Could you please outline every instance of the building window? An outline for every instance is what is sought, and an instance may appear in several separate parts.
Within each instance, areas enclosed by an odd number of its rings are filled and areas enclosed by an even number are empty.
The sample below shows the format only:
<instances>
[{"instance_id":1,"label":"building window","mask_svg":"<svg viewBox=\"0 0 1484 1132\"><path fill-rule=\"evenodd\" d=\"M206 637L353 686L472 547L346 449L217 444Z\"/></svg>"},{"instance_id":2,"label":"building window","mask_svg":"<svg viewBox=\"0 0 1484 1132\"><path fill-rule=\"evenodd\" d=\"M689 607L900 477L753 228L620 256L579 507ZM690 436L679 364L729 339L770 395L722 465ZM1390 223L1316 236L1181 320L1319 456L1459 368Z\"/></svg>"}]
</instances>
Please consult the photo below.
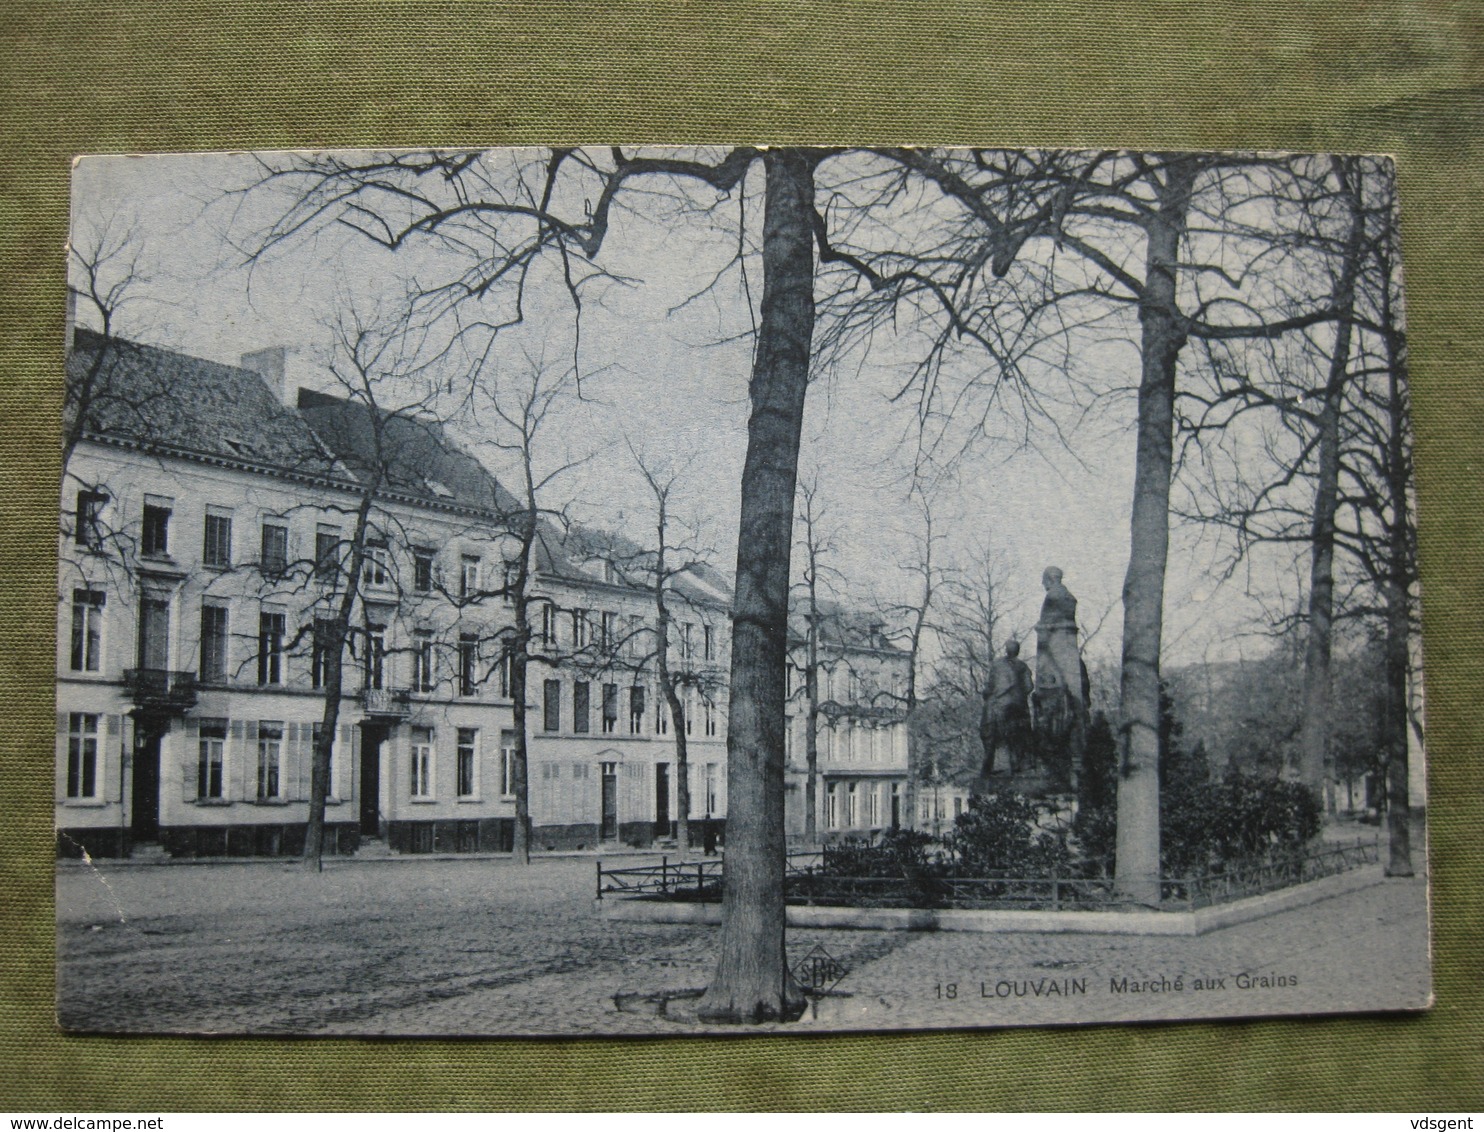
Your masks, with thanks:
<instances>
[{"instance_id":1,"label":"building window","mask_svg":"<svg viewBox=\"0 0 1484 1132\"><path fill-rule=\"evenodd\" d=\"M458 658L459 668L459 694L468 698L477 695L479 682L478 661L478 636L474 633L460 633Z\"/></svg>"},{"instance_id":2,"label":"building window","mask_svg":"<svg viewBox=\"0 0 1484 1132\"><path fill-rule=\"evenodd\" d=\"M553 649L557 643L557 611L554 606L547 604L542 606L541 635L541 643L544 648Z\"/></svg>"},{"instance_id":3,"label":"building window","mask_svg":"<svg viewBox=\"0 0 1484 1132\"><path fill-rule=\"evenodd\" d=\"M335 756L335 743L332 735L329 747L327 766L326 797L331 800L340 799L339 789L340 783L337 771L337 762ZM311 726L311 760L316 758L323 734L323 725L321 721L314 721Z\"/></svg>"},{"instance_id":4,"label":"building window","mask_svg":"<svg viewBox=\"0 0 1484 1132\"><path fill-rule=\"evenodd\" d=\"M717 733L717 722L715 705L709 698L705 698L703 702L704 720L704 732L707 737L715 737Z\"/></svg>"},{"instance_id":5,"label":"building window","mask_svg":"<svg viewBox=\"0 0 1484 1132\"><path fill-rule=\"evenodd\" d=\"M213 604L203 604L201 611L201 625L199 677L202 684L222 684L227 682L228 662L228 610L226 606Z\"/></svg>"},{"instance_id":6,"label":"building window","mask_svg":"<svg viewBox=\"0 0 1484 1132\"><path fill-rule=\"evenodd\" d=\"M516 777L515 772L516 754L516 733L512 730L502 730L500 736L500 795L504 798L514 797L516 791Z\"/></svg>"},{"instance_id":7,"label":"building window","mask_svg":"<svg viewBox=\"0 0 1484 1132\"><path fill-rule=\"evenodd\" d=\"M386 540L377 538L367 540L364 550L363 579L365 586L387 587L391 580L388 546Z\"/></svg>"},{"instance_id":8,"label":"building window","mask_svg":"<svg viewBox=\"0 0 1484 1132\"><path fill-rule=\"evenodd\" d=\"M221 799L223 795L224 748L227 731L227 721L222 719L201 719L199 729L197 798L202 799Z\"/></svg>"},{"instance_id":9,"label":"building window","mask_svg":"<svg viewBox=\"0 0 1484 1132\"><path fill-rule=\"evenodd\" d=\"M543 730L549 732L559 731L560 726L561 683L558 679L547 679L544 684L543 711Z\"/></svg>"},{"instance_id":10,"label":"building window","mask_svg":"<svg viewBox=\"0 0 1484 1132\"><path fill-rule=\"evenodd\" d=\"M514 660L512 655L507 652L502 655L498 665L498 695L502 698L510 698L513 679L513 670Z\"/></svg>"},{"instance_id":11,"label":"building window","mask_svg":"<svg viewBox=\"0 0 1484 1132\"><path fill-rule=\"evenodd\" d=\"M825 798L825 824L827 828L834 829L839 828L839 785L831 784L826 787Z\"/></svg>"},{"instance_id":12,"label":"building window","mask_svg":"<svg viewBox=\"0 0 1484 1132\"><path fill-rule=\"evenodd\" d=\"M267 577L277 577L283 575L287 569L288 561L288 528L278 522L264 522L261 528L261 572Z\"/></svg>"},{"instance_id":13,"label":"building window","mask_svg":"<svg viewBox=\"0 0 1484 1132\"><path fill-rule=\"evenodd\" d=\"M610 584L620 584L619 572L613 560L609 559L604 559L601 563L601 577L604 582Z\"/></svg>"},{"instance_id":14,"label":"building window","mask_svg":"<svg viewBox=\"0 0 1484 1132\"><path fill-rule=\"evenodd\" d=\"M572 614L572 642L574 649L585 649L591 644L591 623L589 611L584 609L573 609Z\"/></svg>"},{"instance_id":15,"label":"building window","mask_svg":"<svg viewBox=\"0 0 1484 1132\"><path fill-rule=\"evenodd\" d=\"M709 816L719 812L718 796L717 792L718 784L717 764L712 762L705 765L705 812Z\"/></svg>"},{"instance_id":16,"label":"building window","mask_svg":"<svg viewBox=\"0 0 1484 1132\"><path fill-rule=\"evenodd\" d=\"M138 667L142 669L164 670L169 668L170 649L169 645L170 617L169 600L164 597L147 594L141 598L138 634Z\"/></svg>"},{"instance_id":17,"label":"building window","mask_svg":"<svg viewBox=\"0 0 1484 1132\"><path fill-rule=\"evenodd\" d=\"M457 793L459 797L467 798L475 796L477 788L477 778L476 771L478 730L474 728L459 728L457 732Z\"/></svg>"},{"instance_id":18,"label":"building window","mask_svg":"<svg viewBox=\"0 0 1484 1132\"><path fill-rule=\"evenodd\" d=\"M655 734L660 735L667 735L669 731L669 717L668 704L662 696L656 696L656 713Z\"/></svg>"},{"instance_id":19,"label":"building window","mask_svg":"<svg viewBox=\"0 0 1484 1132\"><path fill-rule=\"evenodd\" d=\"M433 758L432 731L428 728L414 727L411 732L411 796L415 798L431 798L433 794Z\"/></svg>"},{"instance_id":20,"label":"building window","mask_svg":"<svg viewBox=\"0 0 1484 1132\"><path fill-rule=\"evenodd\" d=\"M434 583L434 553L431 549L420 547L414 547L412 552L413 556L413 575L414 591L422 593L432 592Z\"/></svg>"},{"instance_id":21,"label":"building window","mask_svg":"<svg viewBox=\"0 0 1484 1132\"><path fill-rule=\"evenodd\" d=\"M260 614L258 669L258 684L264 686L281 684L283 680L283 650L286 627L286 614L265 611Z\"/></svg>"},{"instance_id":22,"label":"building window","mask_svg":"<svg viewBox=\"0 0 1484 1132\"><path fill-rule=\"evenodd\" d=\"M141 554L148 556L167 556L169 551L169 525L172 512L171 507L162 503L146 503L143 510L143 523L141 545Z\"/></svg>"},{"instance_id":23,"label":"building window","mask_svg":"<svg viewBox=\"0 0 1484 1132\"><path fill-rule=\"evenodd\" d=\"M367 627L367 644L365 661L366 673L366 687L375 690L381 689L385 686L386 654L385 626L381 624L371 623Z\"/></svg>"},{"instance_id":24,"label":"building window","mask_svg":"<svg viewBox=\"0 0 1484 1132\"><path fill-rule=\"evenodd\" d=\"M642 734L642 729L645 711L645 688L639 685L634 685L630 689L629 732L632 736Z\"/></svg>"},{"instance_id":25,"label":"building window","mask_svg":"<svg viewBox=\"0 0 1484 1132\"><path fill-rule=\"evenodd\" d=\"M105 595L103 591L88 589L75 589L73 593L70 662L72 671L96 672L100 670L102 626Z\"/></svg>"},{"instance_id":26,"label":"building window","mask_svg":"<svg viewBox=\"0 0 1484 1132\"><path fill-rule=\"evenodd\" d=\"M338 528L320 523L316 531L315 560L315 576L322 582L333 582L337 580L339 571L340 536Z\"/></svg>"},{"instance_id":27,"label":"building window","mask_svg":"<svg viewBox=\"0 0 1484 1132\"><path fill-rule=\"evenodd\" d=\"M624 650L627 655L636 656L642 654L641 632L643 628L643 619L638 615L629 615L625 617L624 640Z\"/></svg>"},{"instance_id":28,"label":"building window","mask_svg":"<svg viewBox=\"0 0 1484 1132\"><path fill-rule=\"evenodd\" d=\"M715 654L715 633L713 627L709 625L703 625L703 656L705 661L712 661L716 659Z\"/></svg>"},{"instance_id":29,"label":"building window","mask_svg":"<svg viewBox=\"0 0 1484 1132\"><path fill-rule=\"evenodd\" d=\"M103 493L90 490L78 491L77 497L75 541L77 546L95 550L100 548L102 543L101 513L108 497Z\"/></svg>"},{"instance_id":30,"label":"building window","mask_svg":"<svg viewBox=\"0 0 1484 1132\"><path fill-rule=\"evenodd\" d=\"M513 604L516 590L519 584L519 567L517 563L506 562L503 567L502 600L504 604L509 605Z\"/></svg>"},{"instance_id":31,"label":"building window","mask_svg":"<svg viewBox=\"0 0 1484 1132\"><path fill-rule=\"evenodd\" d=\"M414 631L413 648L413 662L412 685L414 691L424 693L432 692L435 684L435 658L433 641L430 632L423 630Z\"/></svg>"},{"instance_id":32,"label":"building window","mask_svg":"<svg viewBox=\"0 0 1484 1132\"><path fill-rule=\"evenodd\" d=\"M97 796L97 739L99 715L86 713L69 713L69 724L67 797L77 799L90 799Z\"/></svg>"},{"instance_id":33,"label":"building window","mask_svg":"<svg viewBox=\"0 0 1484 1132\"><path fill-rule=\"evenodd\" d=\"M858 825L858 791L856 783L850 782L846 789L845 816L845 826L850 829Z\"/></svg>"},{"instance_id":34,"label":"building window","mask_svg":"<svg viewBox=\"0 0 1484 1132\"><path fill-rule=\"evenodd\" d=\"M281 797L280 784L283 726L279 721L260 721L258 728L257 797L259 801L275 800Z\"/></svg>"},{"instance_id":35,"label":"building window","mask_svg":"<svg viewBox=\"0 0 1484 1132\"><path fill-rule=\"evenodd\" d=\"M867 826L873 828L881 825L880 817L881 809L880 803L882 787L872 786L867 787L866 796L867 811L866 820Z\"/></svg>"},{"instance_id":36,"label":"building window","mask_svg":"<svg viewBox=\"0 0 1484 1132\"><path fill-rule=\"evenodd\" d=\"M605 653L611 653L615 647L617 632L617 614L612 611L602 611L600 615L600 632L599 647Z\"/></svg>"},{"instance_id":37,"label":"building window","mask_svg":"<svg viewBox=\"0 0 1484 1132\"><path fill-rule=\"evenodd\" d=\"M688 737L693 731L693 724L695 693L693 688L686 687L682 696L682 716L685 732Z\"/></svg>"},{"instance_id":38,"label":"building window","mask_svg":"<svg viewBox=\"0 0 1484 1132\"><path fill-rule=\"evenodd\" d=\"M590 683L584 680L574 682L573 712L573 732L584 734L590 732Z\"/></svg>"},{"instance_id":39,"label":"building window","mask_svg":"<svg viewBox=\"0 0 1484 1132\"><path fill-rule=\"evenodd\" d=\"M460 598L466 601L477 600L481 592L480 571L481 561L478 556L464 555L461 560L460 591Z\"/></svg>"},{"instance_id":40,"label":"building window","mask_svg":"<svg viewBox=\"0 0 1484 1132\"><path fill-rule=\"evenodd\" d=\"M678 627L678 656L683 661L689 661L693 655L693 624L681 622Z\"/></svg>"},{"instance_id":41,"label":"building window","mask_svg":"<svg viewBox=\"0 0 1484 1132\"><path fill-rule=\"evenodd\" d=\"M328 680L330 656L333 648L334 622L328 619L318 618L314 622L312 633L312 651L311 682L314 689L323 688Z\"/></svg>"},{"instance_id":42,"label":"building window","mask_svg":"<svg viewBox=\"0 0 1484 1132\"><path fill-rule=\"evenodd\" d=\"M232 520L230 512L209 509L204 520L204 528L202 561L205 566L219 568L231 567L232 545Z\"/></svg>"},{"instance_id":43,"label":"building window","mask_svg":"<svg viewBox=\"0 0 1484 1132\"><path fill-rule=\"evenodd\" d=\"M609 734L616 732L618 717L618 688L616 684L606 682L602 687L602 733Z\"/></svg>"}]
</instances>

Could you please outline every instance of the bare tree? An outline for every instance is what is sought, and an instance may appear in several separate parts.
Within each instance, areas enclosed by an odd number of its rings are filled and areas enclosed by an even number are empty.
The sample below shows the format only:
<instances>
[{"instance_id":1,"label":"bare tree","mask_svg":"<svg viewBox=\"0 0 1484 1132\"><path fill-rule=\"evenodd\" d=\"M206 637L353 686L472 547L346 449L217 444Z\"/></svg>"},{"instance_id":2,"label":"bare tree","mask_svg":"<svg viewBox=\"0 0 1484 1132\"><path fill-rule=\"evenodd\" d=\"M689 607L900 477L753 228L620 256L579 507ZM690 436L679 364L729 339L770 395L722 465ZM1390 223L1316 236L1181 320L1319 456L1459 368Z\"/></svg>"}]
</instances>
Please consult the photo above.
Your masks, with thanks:
<instances>
[{"instance_id":1,"label":"bare tree","mask_svg":"<svg viewBox=\"0 0 1484 1132\"><path fill-rule=\"evenodd\" d=\"M346 411L319 415L313 422L320 437L329 444L339 465L349 472L354 501L350 537L331 546L316 547L316 559L305 580L313 588L330 583L318 603L327 613L314 616L312 649L324 692L320 726L314 737L304 861L313 872L322 870L325 816L334 746L345 685L345 661L355 642L357 613L366 621L359 634L368 664L372 663L373 640L362 592L373 537L397 523L383 501L408 431L428 428L421 416L434 402L419 355L420 336L411 330L404 315L377 319L347 308L332 326L333 346L328 367L346 401ZM284 572L265 563L259 566L270 579ZM376 569L390 569L390 562L379 561Z\"/></svg>"},{"instance_id":2,"label":"bare tree","mask_svg":"<svg viewBox=\"0 0 1484 1132\"><path fill-rule=\"evenodd\" d=\"M794 588L799 592L805 630L803 652L790 657L791 668L802 675L802 686L806 775L805 782L804 840L811 845L818 843L818 782L819 730L822 717L821 677L827 658L821 646L825 618L824 601L832 582L840 576L827 561L836 549L833 532L828 525L827 509L820 497L818 473L799 481L795 516L797 549L801 552L800 579Z\"/></svg>"},{"instance_id":3,"label":"bare tree","mask_svg":"<svg viewBox=\"0 0 1484 1132\"><path fill-rule=\"evenodd\" d=\"M710 552L701 546L697 531L683 532L673 510L680 471L661 469L659 462L634 452L634 458L654 500L653 545L644 551L645 569L655 609L654 654L657 682L671 720L676 752L677 848L684 854L691 846L689 814L691 806L688 753L689 718L681 698L682 690L711 699L718 689L713 673L695 658L695 642L688 637L689 623L683 625L678 650L680 664L678 668L671 662L675 606L683 608L692 604L679 584L710 565Z\"/></svg>"},{"instance_id":4,"label":"bare tree","mask_svg":"<svg viewBox=\"0 0 1484 1132\"><path fill-rule=\"evenodd\" d=\"M527 703L530 667L533 661L554 666L562 661L555 648L539 642L533 628L533 615L544 617L555 608L552 599L535 591L538 545L548 525L566 526L566 514L546 501L552 484L583 462L580 458L560 460L548 468L543 461L558 405L574 391L575 373L570 367L527 355L520 372L482 369L475 377L471 400L471 422L489 446L514 466L518 489L504 505L505 522L514 536L511 554L503 561L503 575L496 587L487 587L482 596L499 596L509 605L510 623L496 633L496 664L508 668L515 745L511 771L511 791L515 798L514 861L530 864L529 727Z\"/></svg>"}]
</instances>

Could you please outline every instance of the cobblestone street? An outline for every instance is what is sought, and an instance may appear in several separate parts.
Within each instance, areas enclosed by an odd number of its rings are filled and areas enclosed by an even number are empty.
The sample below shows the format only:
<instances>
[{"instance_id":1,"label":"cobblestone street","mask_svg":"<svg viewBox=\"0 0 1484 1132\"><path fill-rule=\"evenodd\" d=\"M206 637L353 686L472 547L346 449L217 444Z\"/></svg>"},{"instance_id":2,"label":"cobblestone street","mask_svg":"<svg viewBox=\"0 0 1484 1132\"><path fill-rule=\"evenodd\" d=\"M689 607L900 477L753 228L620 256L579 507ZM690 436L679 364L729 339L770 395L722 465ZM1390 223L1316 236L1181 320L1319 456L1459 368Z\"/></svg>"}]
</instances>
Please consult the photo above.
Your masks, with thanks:
<instances>
[{"instance_id":1,"label":"cobblestone street","mask_svg":"<svg viewBox=\"0 0 1484 1132\"><path fill-rule=\"evenodd\" d=\"M593 859L552 857L521 870L500 859L333 861L317 876L284 862L190 865L59 867L57 884L59 1017L66 1028L90 1031L432 1035L673 1033L696 1028L682 1021L616 1010L613 994L703 987L710 975L716 928L607 922L595 912ZM1188 939L1051 934L995 935L792 929L788 949L795 960L819 944L850 972L799 1026L844 1029L1021 1024L1419 1007L1426 1002L1428 979L1425 880L1392 881L1263 920ZM1109 981L1122 978L1151 989L1114 992ZM1272 985L1239 988L1242 975L1271 979Z\"/></svg>"}]
</instances>

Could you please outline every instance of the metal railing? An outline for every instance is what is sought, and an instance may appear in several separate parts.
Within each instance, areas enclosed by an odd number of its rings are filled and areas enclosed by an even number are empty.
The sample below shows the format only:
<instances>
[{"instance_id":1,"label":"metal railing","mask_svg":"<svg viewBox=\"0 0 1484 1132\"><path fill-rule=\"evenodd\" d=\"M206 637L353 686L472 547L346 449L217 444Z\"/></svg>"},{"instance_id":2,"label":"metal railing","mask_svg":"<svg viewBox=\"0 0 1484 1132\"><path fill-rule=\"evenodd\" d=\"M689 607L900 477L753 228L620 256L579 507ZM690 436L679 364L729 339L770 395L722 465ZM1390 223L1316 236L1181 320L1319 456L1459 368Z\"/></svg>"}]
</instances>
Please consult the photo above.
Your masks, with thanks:
<instances>
[{"instance_id":1,"label":"metal railing","mask_svg":"<svg viewBox=\"0 0 1484 1132\"><path fill-rule=\"evenodd\" d=\"M1191 910L1262 894L1380 862L1379 836L1369 840L1359 839L1350 844L1331 844L1309 852L1233 864L1190 876L1161 879L1161 903Z\"/></svg>"},{"instance_id":2,"label":"metal railing","mask_svg":"<svg viewBox=\"0 0 1484 1132\"><path fill-rule=\"evenodd\" d=\"M365 688L362 693L362 705L368 715L404 718L410 713L410 702L411 694L407 689L385 688Z\"/></svg>"},{"instance_id":3,"label":"metal railing","mask_svg":"<svg viewBox=\"0 0 1484 1132\"><path fill-rule=\"evenodd\" d=\"M1125 907L1127 902L1116 892L1113 876L1029 875L955 876L925 871L917 875L878 877L848 876L826 872L822 853L790 853L785 872L785 900L791 904L866 907L1052 910L1104 910ZM1379 838L1347 845L1331 845L1292 856L1237 863L1195 875L1161 879L1161 909L1187 911L1273 891L1379 862ZM690 902L718 902L721 898L724 860L713 859L691 862L664 859L658 864L606 870L597 862L597 897L617 896Z\"/></svg>"},{"instance_id":4,"label":"metal railing","mask_svg":"<svg viewBox=\"0 0 1484 1132\"><path fill-rule=\"evenodd\" d=\"M197 703L196 672L150 668L125 669L123 675L126 692L137 706L157 711L185 712Z\"/></svg>"}]
</instances>

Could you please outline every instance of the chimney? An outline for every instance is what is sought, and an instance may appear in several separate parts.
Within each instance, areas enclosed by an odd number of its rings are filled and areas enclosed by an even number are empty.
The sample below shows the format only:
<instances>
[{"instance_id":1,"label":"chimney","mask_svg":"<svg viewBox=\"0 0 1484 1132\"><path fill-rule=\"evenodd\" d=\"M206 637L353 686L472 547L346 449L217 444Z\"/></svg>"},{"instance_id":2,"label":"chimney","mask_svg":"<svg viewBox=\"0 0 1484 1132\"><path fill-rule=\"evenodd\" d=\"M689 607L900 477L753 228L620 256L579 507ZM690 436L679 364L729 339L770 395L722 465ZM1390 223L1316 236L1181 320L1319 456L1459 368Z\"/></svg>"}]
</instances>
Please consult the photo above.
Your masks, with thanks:
<instances>
[{"instance_id":1,"label":"chimney","mask_svg":"<svg viewBox=\"0 0 1484 1132\"><path fill-rule=\"evenodd\" d=\"M284 346L273 346L253 352L242 354L241 367L257 373L265 381L282 403L293 408L297 402L296 392L287 380L288 364L288 348Z\"/></svg>"}]
</instances>

